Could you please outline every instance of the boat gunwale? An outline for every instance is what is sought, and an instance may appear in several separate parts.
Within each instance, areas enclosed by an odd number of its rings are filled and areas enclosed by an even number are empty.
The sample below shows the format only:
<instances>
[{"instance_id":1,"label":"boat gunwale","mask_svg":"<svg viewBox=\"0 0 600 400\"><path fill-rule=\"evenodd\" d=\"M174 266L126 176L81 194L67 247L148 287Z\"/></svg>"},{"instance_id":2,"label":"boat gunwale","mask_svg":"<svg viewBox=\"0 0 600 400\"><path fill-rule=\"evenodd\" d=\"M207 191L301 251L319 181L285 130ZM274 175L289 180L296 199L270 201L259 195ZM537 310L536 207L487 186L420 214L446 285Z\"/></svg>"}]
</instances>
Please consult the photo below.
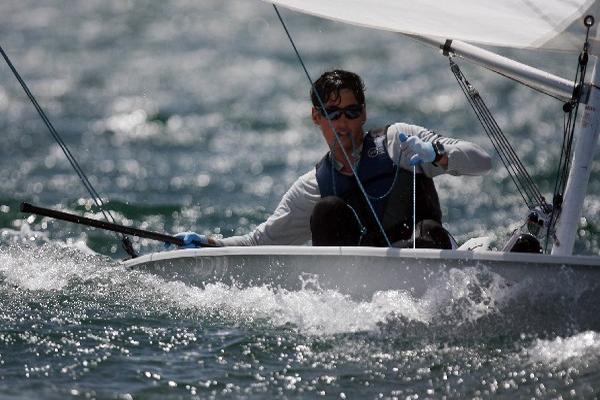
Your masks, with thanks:
<instances>
[{"instance_id":1,"label":"boat gunwale","mask_svg":"<svg viewBox=\"0 0 600 400\"><path fill-rule=\"evenodd\" d=\"M180 249L146 254L136 258L127 260L121 262L125 267L134 268L139 265L146 263L187 258L221 257L236 256L332 256L355 257L375 257L405 259L432 259L460 261L484 261L539 264L595 266L600 267L600 257L579 255L561 256L527 253L516 253L492 251L447 250L429 249L402 249L398 248L322 246L317 247L309 246L294 246L284 245L282 246L231 246L214 248Z\"/></svg>"}]
</instances>

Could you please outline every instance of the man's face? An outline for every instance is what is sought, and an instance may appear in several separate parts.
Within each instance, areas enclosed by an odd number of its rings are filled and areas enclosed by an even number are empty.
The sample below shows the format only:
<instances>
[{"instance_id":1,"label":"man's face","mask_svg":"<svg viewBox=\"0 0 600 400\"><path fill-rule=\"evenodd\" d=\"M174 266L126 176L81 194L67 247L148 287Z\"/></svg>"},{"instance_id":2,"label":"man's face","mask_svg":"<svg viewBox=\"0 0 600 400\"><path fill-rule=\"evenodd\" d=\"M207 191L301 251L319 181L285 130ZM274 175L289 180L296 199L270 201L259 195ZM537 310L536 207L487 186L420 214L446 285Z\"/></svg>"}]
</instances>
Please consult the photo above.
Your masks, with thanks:
<instances>
[{"instance_id":1,"label":"man's face","mask_svg":"<svg viewBox=\"0 0 600 400\"><path fill-rule=\"evenodd\" d=\"M339 113L339 118L328 121L321 111L313 107L312 112L312 118L314 123L319 126L324 137L330 149L332 149L339 161L345 164L344 157L336 140L332 126L338 134L341 144L350 157L353 151L353 142L356 147L361 146L363 141L363 125L366 120L366 111L365 107L360 105L356 99L352 91L348 89L340 90L338 99L332 97L336 94L333 94L325 104L327 110L333 110L349 108L350 111ZM349 118L349 116L356 116L356 118ZM356 106L354 111L352 106Z\"/></svg>"}]
</instances>

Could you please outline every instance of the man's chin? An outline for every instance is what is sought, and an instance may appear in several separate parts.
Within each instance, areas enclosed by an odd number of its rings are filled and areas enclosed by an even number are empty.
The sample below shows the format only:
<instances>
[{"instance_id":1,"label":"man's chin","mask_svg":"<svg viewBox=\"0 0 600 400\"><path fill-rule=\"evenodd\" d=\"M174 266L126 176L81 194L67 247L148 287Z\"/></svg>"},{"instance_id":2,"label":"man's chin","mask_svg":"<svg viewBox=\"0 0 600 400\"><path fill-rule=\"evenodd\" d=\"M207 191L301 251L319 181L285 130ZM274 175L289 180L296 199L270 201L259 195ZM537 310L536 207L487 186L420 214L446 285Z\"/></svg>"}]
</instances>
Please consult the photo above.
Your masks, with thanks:
<instances>
[{"instance_id":1,"label":"man's chin","mask_svg":"<svg viewBox=\"0 0 600 400\"><path fill-rule=\"evenodd\" d=\"M349 156L353 155L352 154L352 149L347 149L349 148L343 149L346 151L344 151L339 147L336 146L336 147L332 149L332 151L333 153L338 154L343 158L344 152Z\"/></svg>"},{"instance_id":2,"label":"man's chin","mask_svg":"<svg viewBox=\"0 0 600 400\"><path fill-rule=\"evenodd\" d=\"M354 147L351 141L347 140L341 139L341 142L342 146L340 146L340 144L336 142L334 143L333 147L330 146L331 149L336 152L342 152L342 147L343 145L343 149L349 154L353 153L352 152Z\"/></svg>"}]
</instances>

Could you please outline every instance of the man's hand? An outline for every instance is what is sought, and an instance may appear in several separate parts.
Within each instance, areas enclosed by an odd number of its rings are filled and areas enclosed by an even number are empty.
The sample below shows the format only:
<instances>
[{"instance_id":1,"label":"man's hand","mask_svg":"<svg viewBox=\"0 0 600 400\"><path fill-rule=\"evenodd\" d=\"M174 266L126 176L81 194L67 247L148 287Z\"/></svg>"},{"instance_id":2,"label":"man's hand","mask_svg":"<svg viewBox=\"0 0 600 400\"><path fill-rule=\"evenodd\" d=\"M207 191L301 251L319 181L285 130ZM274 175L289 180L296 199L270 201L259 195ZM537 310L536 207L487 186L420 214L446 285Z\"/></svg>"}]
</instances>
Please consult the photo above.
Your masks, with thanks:
<instances>
[{"instance_id":1,"label":"man's hand","mask_svg":"<svg viewBox=\"0 0 600 400\"><path fill-rule=\"evenodd\" d=\"M408 136L404 133L400 133L399 136L400 141L403 147L407 147L412 153L414 153L410 159L410 165L414 166L422 162L430 163L434 161L436 157L436 154L432 143L426 142L422 140L416 136Z\"/></svg>"},{"instance_id":2,"label":"man's hand","mask_svg":"<svg viewBox=\"0 0 600 400\"><path fill-rule=\"evenodd\" d=\"M194 232L183 232L175 235L175 237L179 238L183 240L184 244L181 248L197 248L202 247L209 244L209 240L207 236L198 234Z\"/></svg>"}]
</instances>

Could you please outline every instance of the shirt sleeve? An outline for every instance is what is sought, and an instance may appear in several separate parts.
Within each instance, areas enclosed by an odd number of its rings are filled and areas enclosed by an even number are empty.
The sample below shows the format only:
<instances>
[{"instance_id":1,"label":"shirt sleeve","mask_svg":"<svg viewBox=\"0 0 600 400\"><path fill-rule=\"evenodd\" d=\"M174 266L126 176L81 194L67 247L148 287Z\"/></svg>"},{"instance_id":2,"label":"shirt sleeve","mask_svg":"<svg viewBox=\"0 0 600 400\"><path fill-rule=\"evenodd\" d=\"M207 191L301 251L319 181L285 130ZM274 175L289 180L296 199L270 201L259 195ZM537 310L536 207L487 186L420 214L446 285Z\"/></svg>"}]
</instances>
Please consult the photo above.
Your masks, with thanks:
<instances>
[{"instance_id":1,"label":"shirt sleeve","mask_svg":"<svg viewBox=\"0 0 600 400\"><path fill-rule=\"evenodd\" d=\"M399 133L404 133L409 136L417 136L421 139L427 142L431 142L438 141L443 144L448 156L448 164L447 168L436 166L431 163L423 163L417 166L417 171L431 177L443 174L448 174L457 176L462 175L483 175L490 171L492 166L489 154L478 145L468 141L446 137L440 135L434 132L420 126L403 123L395 123L389 127L387 133L389 154L393 161L402 168L412 171L413 167L409 163L410 159L414 153L405 144L400 142L399 137Z\"/></svg>"},{"instance_id":2,"label":"shirt sleeve","mask_svg":"<svg viewBox=\"0 0 600 400\"><path fill-rule=\"evenodd\" d=\"M301 245L311 240L310 219L314 206L320 198L315 170L314 169L299 178L285 194L273 214L253 231L245 235L235 236L217 240L218 243L224 246L285 245Z\"/></svg>"}]
</instances>

